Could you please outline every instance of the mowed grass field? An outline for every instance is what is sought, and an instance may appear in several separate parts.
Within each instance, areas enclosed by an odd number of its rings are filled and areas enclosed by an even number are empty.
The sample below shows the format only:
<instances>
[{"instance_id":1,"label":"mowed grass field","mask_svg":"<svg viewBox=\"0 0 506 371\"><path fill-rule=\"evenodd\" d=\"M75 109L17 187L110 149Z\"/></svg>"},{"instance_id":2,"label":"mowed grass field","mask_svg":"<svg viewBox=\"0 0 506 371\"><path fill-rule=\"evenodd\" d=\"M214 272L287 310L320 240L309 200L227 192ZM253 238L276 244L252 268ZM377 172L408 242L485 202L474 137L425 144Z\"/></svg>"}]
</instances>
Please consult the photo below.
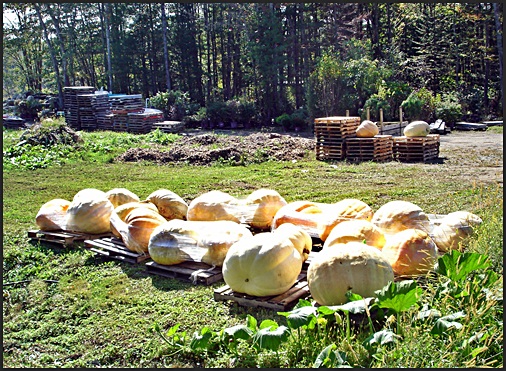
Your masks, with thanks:
<instances>
[{"instance_id":1,"label":"mowed grass field","mask_svg":"<svg viewBox=\"0 0 506 371\"><path fill-rule=\"evenodd\" d=\"M20 132L4 130L3 207L3 367L86 367L128 367L139 368L162 367L291 367L313 367L317 354L331 343L337 344L337 350L346 356L343 364L353 367L502 367L503 320L502 305L503 237L502 146L462 148L440 146L441 162L435 164L387 162L383 163L367 162L352 164L345 161L318 161L311 152L304 161L272 161L244 166L230 166L220 163L210 166L140 163L116 163L113 158L132 147L150 147L153 136L121 133L82 133L84 143L79 151L60 148L47 167L29 169L6 159L6 152L16 145ZM487 255L490 263L487 269L495 272L501 280L494 285L494 300L485 295L443 294L438 282L425 287L419 302L396 319L403 330L401 342L380 344L374 353L363 345L368 333L356 328L347 336L333 328L324 336L316 336L308 329L302 329L276 351L256 349L246 342L233 349L223 346L207 350L194 351L184 336L175 339L166 333L175 326L189 337L207 327L215 331L242 324L251 316L260 321L270 318L283 325L287 319L271 310L239 306L233 302L214 301L213 290L224 285L223 281L206 286L148 274L144 266L105 260L78 246L68 248L29 240L27 230L36 229L35 217L42 204L54 198L71 199L82 188L95 188L105 191L119 187L127 188L143 199L157 189L170 189L188 202L206 191L219 190L242 198L258 188L273 188L289 202L299 200L332 203L348 197L365 201L374 210L391 200L407 200L419 206L428 214L444 214L465 209L480 216L483 222L467 242L466 251ZM463 312L459 325L438 336L430 336L425 325L413 320L425 304L438 309L442 315ZM27 162L37 163L37 147L25 154ZM486 135L503 136L501 127L487 130ZM388 329L398 328L391 317L384 326ZM162 146L170 147L174 141L165 137Z\"/></svg>"}]
</instances>

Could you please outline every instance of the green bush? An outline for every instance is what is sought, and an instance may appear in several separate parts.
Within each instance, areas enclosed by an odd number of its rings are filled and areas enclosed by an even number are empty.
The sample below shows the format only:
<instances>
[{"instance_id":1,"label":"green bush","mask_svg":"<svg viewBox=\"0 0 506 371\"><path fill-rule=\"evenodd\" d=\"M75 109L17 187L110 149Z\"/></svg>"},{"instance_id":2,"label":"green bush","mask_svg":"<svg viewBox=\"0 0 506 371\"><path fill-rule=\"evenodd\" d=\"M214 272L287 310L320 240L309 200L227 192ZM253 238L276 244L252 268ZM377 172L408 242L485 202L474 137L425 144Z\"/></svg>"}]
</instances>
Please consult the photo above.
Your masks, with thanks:
<instances>
[{"instance_id":1,"label":"green bush","mask_svg":"<svg viewBox=\"0 0 506 371\"><path fill-rule=\"evenodd\" d=\"M443 94L442 97L438 95L436 103L435 114L437 119L442 119L447 125L451 126L461 119L462 115L462 107L458 100L456 96L452 94Z\"/></svg>"},{"instance_id":2,"label":"green bush","mask_svg":"<svg viewBox=\"0 0 506 371\"><path fill-rule=\"evenodd\" d=\"M190 116L196 113L200 107L200 105L191 101L189 93L178 90L170 90L172 91L158 93L150 99L150 104L151 106L164 112L165 119L172 120L182 121L185 116Z\"/></svg>"},{"instance_id":3,"label":"green bush","mask_svg":"<svg viewBox=\"0 0 506 371\"><path fill-rule=\"evenodd\" d=\"M434 116L435 102L435 98L429 90L425 88L421 88L421 89L414 91L402 102L401 106L405 117L410 120L423 120L428 122L432 121Z\"/></svg>"}]
</instances>

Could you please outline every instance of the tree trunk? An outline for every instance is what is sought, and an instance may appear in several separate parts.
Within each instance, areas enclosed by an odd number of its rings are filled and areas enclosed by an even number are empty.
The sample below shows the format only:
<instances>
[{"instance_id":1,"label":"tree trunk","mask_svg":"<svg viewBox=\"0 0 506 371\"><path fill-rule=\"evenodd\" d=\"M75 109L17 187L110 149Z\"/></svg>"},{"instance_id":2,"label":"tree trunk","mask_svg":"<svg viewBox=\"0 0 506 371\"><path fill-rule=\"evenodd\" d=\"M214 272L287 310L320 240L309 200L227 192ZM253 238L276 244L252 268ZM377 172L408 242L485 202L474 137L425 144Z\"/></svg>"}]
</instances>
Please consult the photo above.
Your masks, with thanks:
<instances>
[{"instance_id":1,"label":"tree trunk","mask_svg":"<svg viewBox=\"0 0 506 371\"><path fill-rule=\"evenodd\" d=\"M500 16L498 8L498 4L494 2L493 4L494 14L495 27L497 43L498 55L499 64L500 80L500 89L501 93L500 100L501 102L504 95L503 94L503 51L502 47L503 43L502 34L502 30L503 28L500 22Z\"/></svg>"},{"instance_id":2,"label":"tree trunk","mask_svg":"<svg viewBox=\"0 0 506 371\"><path fill-rule=\"evenodd\" d=\"M48 35L47 29L42 17L41 13L40 8L37 4L34 4L35 9L40 23L43 30L44 37L48 47L50 53L54 71L55 72L58 90L58 97L59 107L64 107L63 100L63 93L59 69L54 49Z\"/></svg>"},{"instance_id":3,"label":"tree trunk","mask_svg":"<svg viewBox=\"0 0 506 371\"><path fill-rule=\"evenodd\" d=\"M50 4L46 4L47 10L53 22L57 36L59 44L61 56L62 64L62 71L64 78L64 86L70 86L69 78L67 70L67 59L66 55L65 46L59 25L59 20L55 16ZM58 3L57 6L61 6Z\"/></svg>"},{"instance_id":4,"label":"tree trunk","mask_svg":"<svg viewBox=\"0 0 506 371\"><path fill-rule=\"evenodd\" d=\"M165 3L161 3L161 7L162 27L163 45L164 53L164 62L166 81L166 85L167 91L171 91L171 82L169 68L168 50L167 37L167 20L165 10Z\"/></svg>"},{"instance_id":5,"label":"tree trunk","mask_svg":"<svg viewBox=\"0 0 506 371\"><path fill-rule=\"evenodd\" d=\"M105 23L106 45L107 51L107 64L108 86L108 91L112 92L113 85L112 84L112 73L111 52L110 39L109 18L111 13L110 9L110 5L109 3L105 3L105 15L104 19Z\"/></svg>"}]
</instances>

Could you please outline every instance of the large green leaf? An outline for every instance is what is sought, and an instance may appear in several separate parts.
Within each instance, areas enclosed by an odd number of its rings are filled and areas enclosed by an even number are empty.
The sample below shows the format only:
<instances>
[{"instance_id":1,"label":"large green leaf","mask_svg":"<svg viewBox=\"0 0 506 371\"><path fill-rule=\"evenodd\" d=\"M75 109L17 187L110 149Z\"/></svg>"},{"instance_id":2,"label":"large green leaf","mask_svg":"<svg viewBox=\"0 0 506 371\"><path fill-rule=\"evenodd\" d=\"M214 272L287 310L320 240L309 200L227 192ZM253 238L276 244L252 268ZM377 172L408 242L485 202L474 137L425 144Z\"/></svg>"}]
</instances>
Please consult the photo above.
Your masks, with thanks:
<instances>
[{"instance_id":1,"label":"large green leaf","mask_svg":"<svg viewBox=\"0 0 506 371\"><path fill-rule=\"evenodd\" d=\"M318 311L323 314L326 315L332 314L337 311L341 311L347 313L356 314L365 313L371 302L376 299L372 298L366 298L362 300L353 301L346 303L342 305L330 306L322 306L318 308Z\"/></svg>"},{"instance_id":2,"label":"large green leaf","mask_svg":"<svg viewBox=\"0 0 506 371\"><path fill-rule=\"evenodd\" d=\"M212 330L207 327L205 327L201 330L200 334L197 332L194 333L190 342L190 347L192 350L203 349L208 349L210 342L211 338L216 334Z\"/></svg>"},{"instance_id":3,"label":"large green leaf","mask_svg":"<svg viewBox=\"0 0 506 371\"><path fill-rule=\"evenodd\" d=\"M398 339L402 338L400 336L389 330L383 330L376 332L371 335L363 341L364 347L369 350L373 349L375 345L379 345L383 346L383 345L395 343Z\"/></svg>"},{"instance_id":4,"label":"large green leaf","mask_svg":"<svg viewBox=\"0 0 506 371\"><path fill-rule=\"evenodd\" d=\"M233 338L234 339L241 339L246 340L250 339L253 335L254 331L245 325L237 325L224 329L224 333Z\"/></svg>"},{"instance_id":5,"label":"large green leaf","mask_svg":"<svg viewBox=\"0 0 506 371\"><path fill-rule=\"evenodd\" d=\"M263 328L258 331L253 337L253 342L254 346L258 349L267 349L275 351L279 349L280 344L288 339L291 333L289 328L285 326L279 326L274 328L268 327Z\"/></svg>"},{"instance_id":6,"label":"large green leaf","mask_svg":"<svg viewBox=\"0 0 506 371\"><path fill-rule=\"evenodd\" d=\"M382 289L375 292L377 295L377 305L381 308L386 308L398 313L407 310L417 303L423 291L414 280L404 280L406 281L395 282L391 282Z\"/></svg>"},{"instance_id":7,"label":"large green leaf","mask_svg":"<svg viewBox=\"0 0 506 371\"><path fill-rule=\"evenodd\" d=\"M288 326L292 329L296 329L305 326L310 329L314 328L317 321L315 314L318 308L311 306L304 306L294 309L289 312L278 312L278 314L286 317Z\"/></svg>"},{"instance_id":8,"label":"large green leaf","mask_svg":"<svg viewBox=\"0 0 506 371\"><path fill-rule=\"evenodd\" d=\"M472 272L479 269L484 269L490 266L490 262L487 256L483 254L468 252L462 253L457 250L453 250L439 258L436 268L436 272L449 278L455 281L459 281L464 279Z\"/></svg>"},{"instance_id":9,"label":"large green leaf","mask_svg":"<svg viewBox=\"0 0 506 371\"><path fill-rule=\"evenodd\" d=\"M323 349L319 354L315 360L314 365L313 363L313 368L327 367L328 368L348 368L352 366L345 365L346 359L346 353L336 350L337 348L336 344L332 343Z\"/></svg>"},{"instance_id":10,"label":"large green leaf","mask_svg":"<svg viewBox=\"0 0 506 371\"><path fill-rule=\"evenodd\" d=\"M437 320L431 330L431 335L440 335L444 333L453 328L458 329L462 328L463 325L461 323L454 321L457 319L464 318L465 316L464 312L458 312L453 314L442 317Z\"/></svg>"}]
</instances>

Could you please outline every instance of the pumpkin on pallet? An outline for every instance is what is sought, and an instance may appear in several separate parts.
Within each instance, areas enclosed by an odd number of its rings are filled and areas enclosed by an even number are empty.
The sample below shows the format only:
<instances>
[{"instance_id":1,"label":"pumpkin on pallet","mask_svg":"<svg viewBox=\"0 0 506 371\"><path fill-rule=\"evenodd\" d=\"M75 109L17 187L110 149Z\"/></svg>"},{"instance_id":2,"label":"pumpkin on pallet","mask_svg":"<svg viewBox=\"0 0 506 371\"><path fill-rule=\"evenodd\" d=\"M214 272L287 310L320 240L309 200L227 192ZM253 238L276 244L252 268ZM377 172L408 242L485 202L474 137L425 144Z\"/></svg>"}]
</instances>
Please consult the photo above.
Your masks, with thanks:
<instances>
[{"instance_id":1,"label":"pumpkin on pallet","mask_svg":"<svg viewBox=\"0 0 506 371\"><path fill-rule=\"evenodd\" d=\"M276 295L284 293L293 286L301 272L303 262L307 259L312 248L312 241L310 236L300 228L290 223L282 225L273 232L262 232L250 237L244 237L231 246L224 260L222 269L224 281L233 291L259 297Z\"/></svg>"},{"instance_id":2,"label":"pumpkin on pallet","mask_svg":"<svg viewBox=\"0 0 506 371\"><path fill-rule=\"evenodd\" d=\"M188 261L193 261L202 262L212 266L222 266L226 255L230 247L236 242L245 237L251 237L252 233L243 225L230 221L189 221L174 219L162 224L155 228L150 238L148 245L148 250L151 257L156 263L164 265L173 265Z\"/></svg>"},{"instance_id":3,"label":"pumpkin on pallet","mask_svg":"<svg viewBox=\"0 0 506 371\"><path fill-rule=\"evenodd\" d=\"M307 272L308 287L312 297L319 305L340 305L347 302L346 293L351 291L364 297L370 297L375 295L375 291L383 288L389 282L394 280L394 273L391 265L385 258L380 250L376 248L357 241L351 241L346 243L337 243L323 250L312 260Z\"/></svg>"}]
</instances>

